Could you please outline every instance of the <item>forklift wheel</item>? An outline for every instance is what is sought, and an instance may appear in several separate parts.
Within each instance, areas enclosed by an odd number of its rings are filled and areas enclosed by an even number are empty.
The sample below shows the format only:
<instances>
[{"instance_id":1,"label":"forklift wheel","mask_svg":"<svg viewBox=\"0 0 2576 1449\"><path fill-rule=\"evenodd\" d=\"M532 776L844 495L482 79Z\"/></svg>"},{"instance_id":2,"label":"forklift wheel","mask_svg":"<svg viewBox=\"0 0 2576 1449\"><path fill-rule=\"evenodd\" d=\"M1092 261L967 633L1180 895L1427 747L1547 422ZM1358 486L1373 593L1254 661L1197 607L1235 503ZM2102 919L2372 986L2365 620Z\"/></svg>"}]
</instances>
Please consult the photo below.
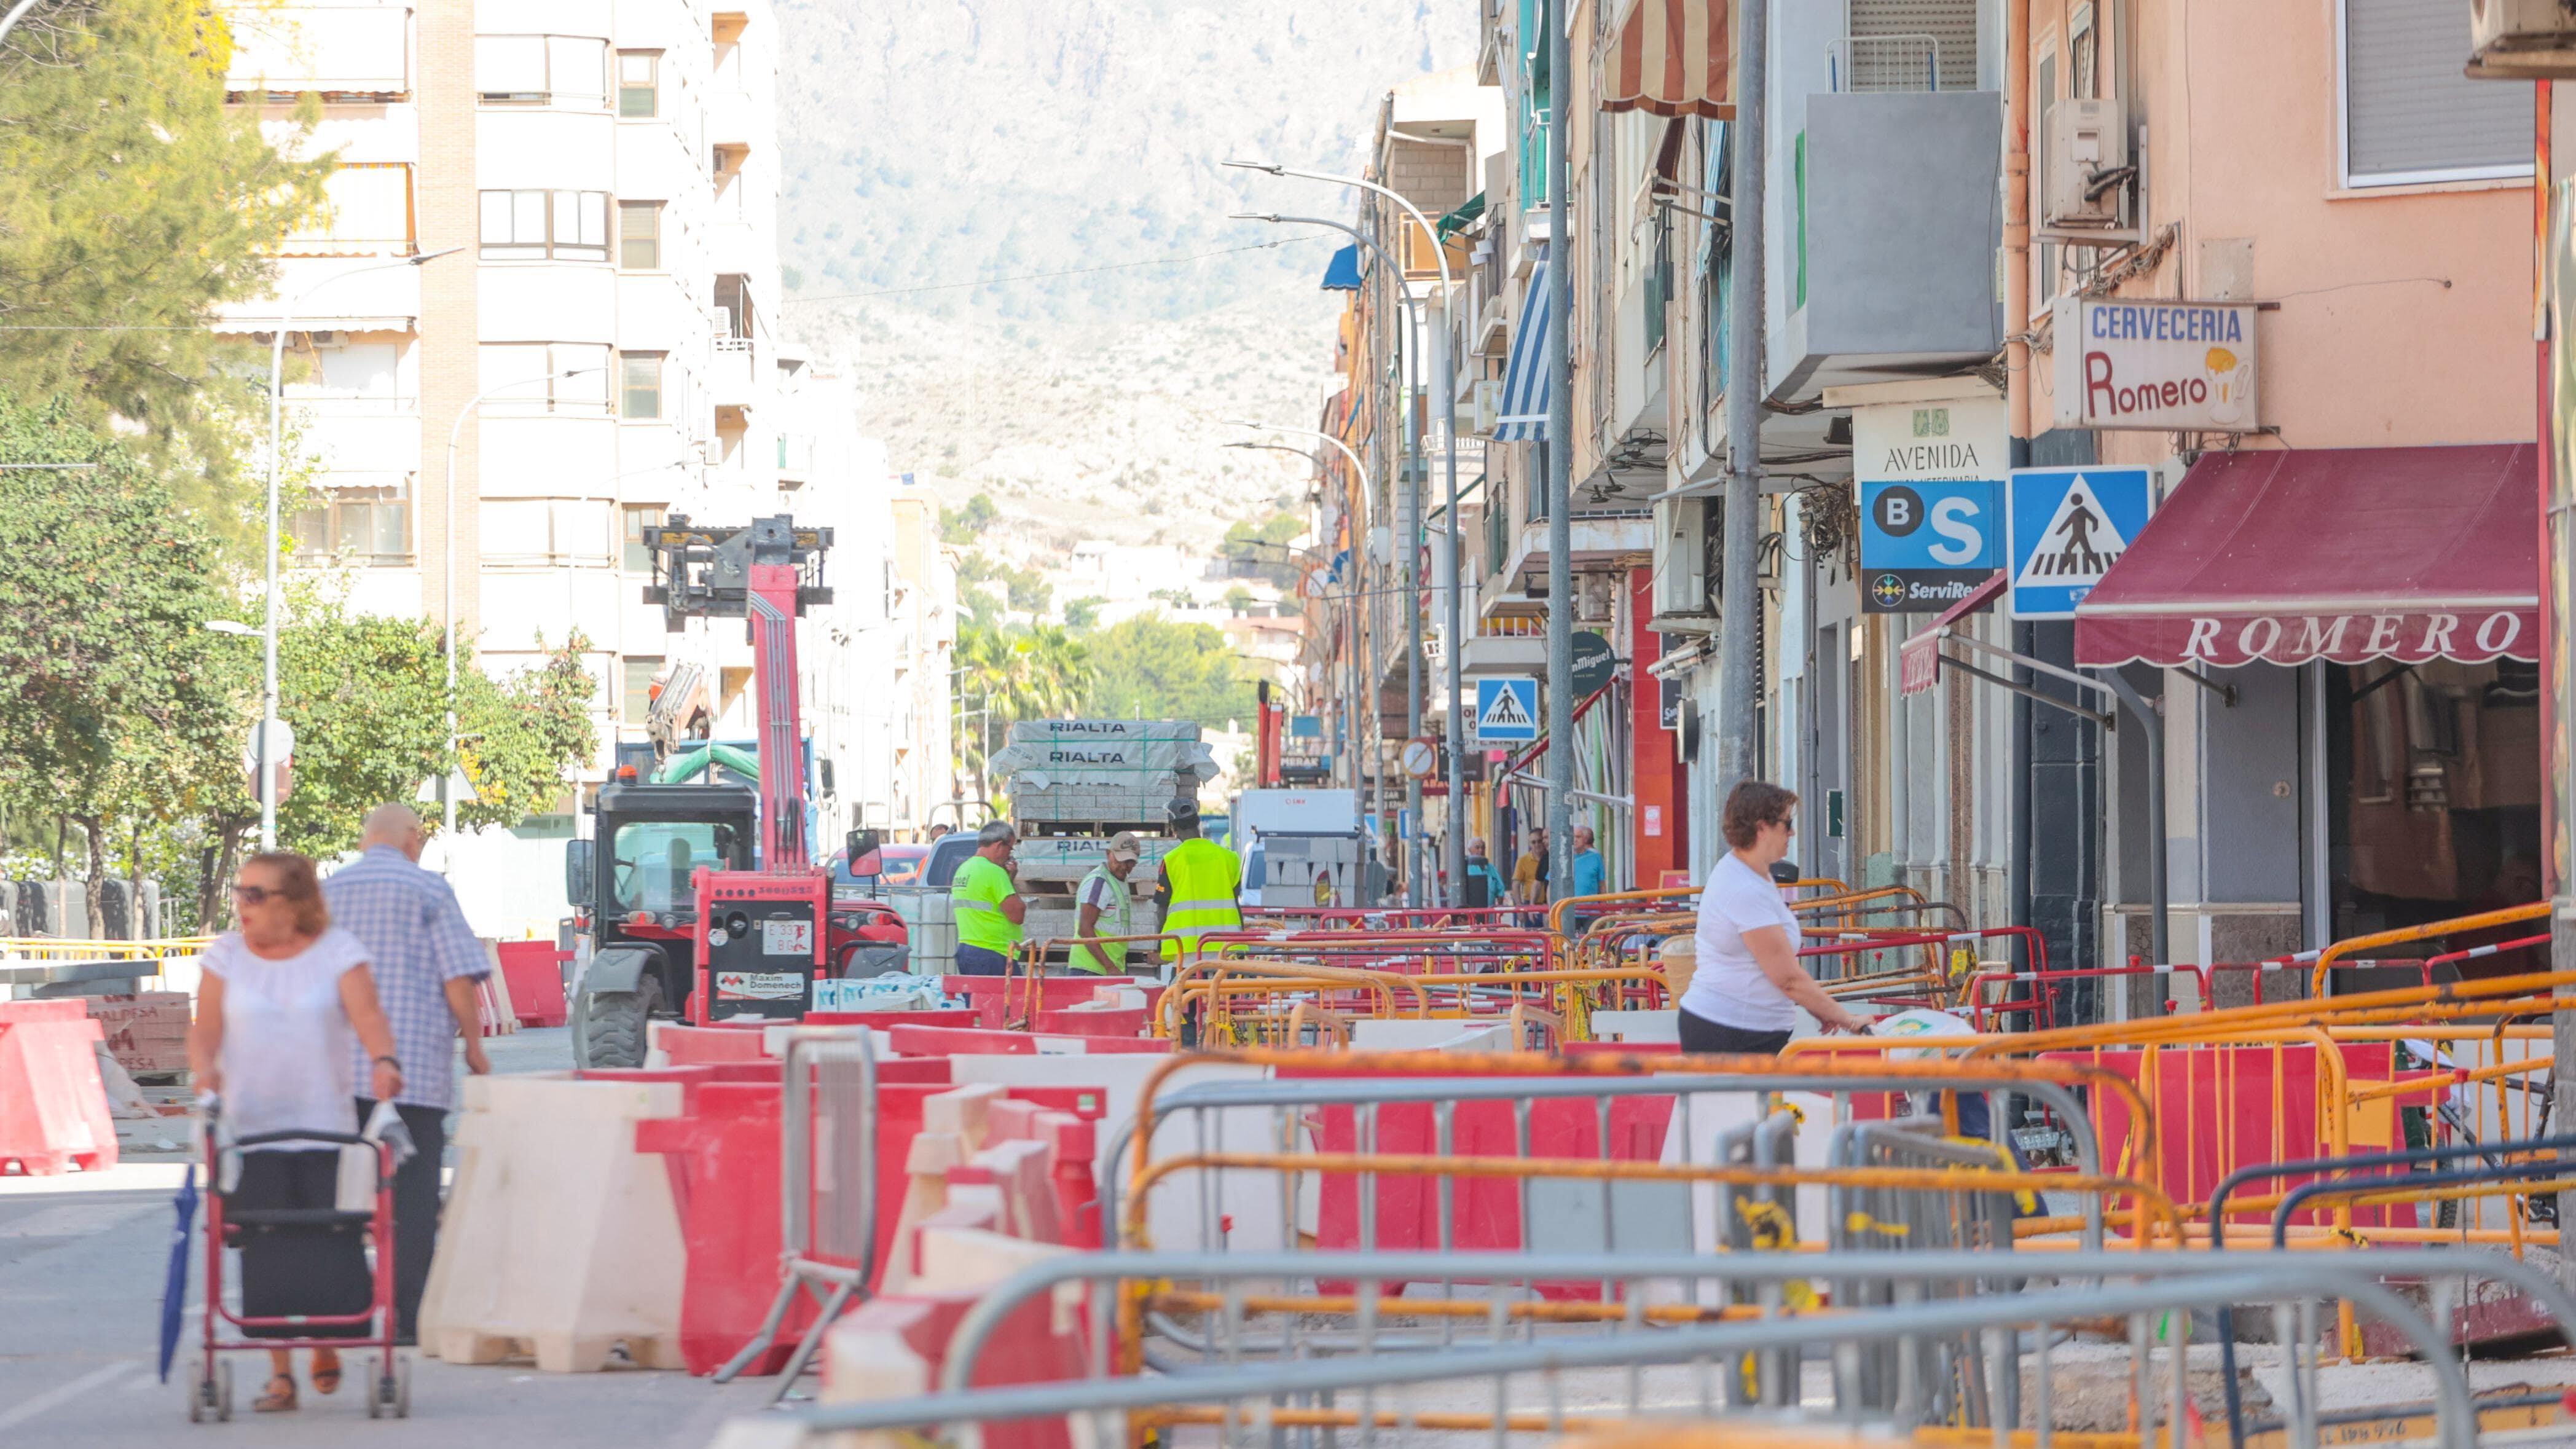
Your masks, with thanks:
<instances>
[{"instance_id":1,"label":"forklift wheel","mask_svg":"<svg viewBox=\"0 0 2576 1449\"><path fill-rule=\"evenodd\" d=\"M661 1001L660 981L649 973L641 978L635 991L587 994L579 1019L581 1063L592 1069L635 1068L643 1066L648 1046L648 1023Z\"/></svg>"}]
</instances>

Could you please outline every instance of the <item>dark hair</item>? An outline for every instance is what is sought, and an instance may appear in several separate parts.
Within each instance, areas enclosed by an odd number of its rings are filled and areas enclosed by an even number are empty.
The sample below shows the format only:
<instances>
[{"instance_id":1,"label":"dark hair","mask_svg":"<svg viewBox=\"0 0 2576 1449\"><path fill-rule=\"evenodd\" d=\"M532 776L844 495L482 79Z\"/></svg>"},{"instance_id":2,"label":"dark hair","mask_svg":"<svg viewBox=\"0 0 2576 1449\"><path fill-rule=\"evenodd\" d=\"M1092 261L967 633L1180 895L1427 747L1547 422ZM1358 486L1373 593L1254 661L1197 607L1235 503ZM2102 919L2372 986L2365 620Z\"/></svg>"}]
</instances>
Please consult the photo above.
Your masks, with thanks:
<instances>
[{"instance_id":1,"label":"dark hair","mask_svg":"<svg viewBox=\"0 0 2576 1449\"><path fill-rule=\"evenodd\" d=\"M1767 782L1748 780L1737 785L1728 797L1723 810L1723 835L1730 846L1739 849L1751 848L1762 826L1786 822L1800 799L1794 792Z\"/></svg>"},{"instance_id":2,"label":"dark hair","mask_svg":"<svg viewBox=\"0 0 2576 1449\"><path fill-rule=\"evenodd\" d=\"M312 859L299 853L279 851L252 855L243 866L262 866L277 876L276 893L296 906L296 927L301 934L318 936L330 926L331 918L319 884L317 867Z\"/></svg>"}]
</instances>

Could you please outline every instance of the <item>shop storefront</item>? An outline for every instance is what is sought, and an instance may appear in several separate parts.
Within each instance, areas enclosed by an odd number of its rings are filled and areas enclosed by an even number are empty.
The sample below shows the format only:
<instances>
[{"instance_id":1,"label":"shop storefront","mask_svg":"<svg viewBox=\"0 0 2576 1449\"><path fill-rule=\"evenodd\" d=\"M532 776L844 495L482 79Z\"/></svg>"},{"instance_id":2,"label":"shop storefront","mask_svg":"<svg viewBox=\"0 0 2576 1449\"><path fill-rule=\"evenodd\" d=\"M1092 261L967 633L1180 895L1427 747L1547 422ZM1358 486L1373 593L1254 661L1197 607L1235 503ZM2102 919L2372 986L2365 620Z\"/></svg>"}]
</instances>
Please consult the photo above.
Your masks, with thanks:
<instances>
[{"instance_id":1,"label":"shop storefront","mask_svg":"<svg viewBox=\"0 0 2576 1449\"><path fill-rule=\"evenodd\" d=\"M2536 450L2528 445L2250 452L2202 457L2077 612L2076 660L2086 666L2154 665L2163 669L2168 854L2176 957L2222 961L2534 900L2542 894ZM2135 737L2120 741L2124 775L2136 772Z\"/></svg>"}]
</instances>

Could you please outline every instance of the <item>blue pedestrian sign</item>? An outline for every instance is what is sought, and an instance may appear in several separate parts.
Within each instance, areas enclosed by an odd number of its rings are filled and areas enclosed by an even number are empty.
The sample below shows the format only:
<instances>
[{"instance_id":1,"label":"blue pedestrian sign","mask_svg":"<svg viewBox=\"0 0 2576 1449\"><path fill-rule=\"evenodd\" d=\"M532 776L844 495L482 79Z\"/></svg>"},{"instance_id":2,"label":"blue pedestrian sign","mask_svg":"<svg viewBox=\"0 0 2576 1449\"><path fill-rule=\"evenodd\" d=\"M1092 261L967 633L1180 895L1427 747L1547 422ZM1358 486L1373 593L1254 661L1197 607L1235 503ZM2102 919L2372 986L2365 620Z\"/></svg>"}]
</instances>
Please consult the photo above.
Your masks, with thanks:
<instances>
[{"instance_id":1,"label":"blue pedestrian sign","mask_svg":"<svg viewBox=\"0 0 2576 1449\"><path fill-rule=\"evenodd\" d=\"M1861 561L1862 607L1866 613L1940 612L1959 601L2002 566L2004 533L2001 480L1911 480L1862 483Z\"/></svg>"},{"instance_id":2,"label":"blue pedestrian sign","mask_svg":"<svg viewBox=\"0 0 2576 1449\"><path fill-rule=\"evenodd\" d=\"M1538 680L1529 676L1499 676L1478 678L1473 733L1479 743L1526 743L1538 740Z\"/></svg>"},{"instance_id":3,"label":"blue pedestrian sign","mask_svg":"<svg viewBox=\"0 0 2576 1449\"><path fill-rule=\"evenodd\" d=\"M2072 619L2078 604L2098 585L2146 525L2151 508L2151 471L2143 468L2017 469L2010 478L2010 615L2020 619Z\"/></svg>"}]
</instances>

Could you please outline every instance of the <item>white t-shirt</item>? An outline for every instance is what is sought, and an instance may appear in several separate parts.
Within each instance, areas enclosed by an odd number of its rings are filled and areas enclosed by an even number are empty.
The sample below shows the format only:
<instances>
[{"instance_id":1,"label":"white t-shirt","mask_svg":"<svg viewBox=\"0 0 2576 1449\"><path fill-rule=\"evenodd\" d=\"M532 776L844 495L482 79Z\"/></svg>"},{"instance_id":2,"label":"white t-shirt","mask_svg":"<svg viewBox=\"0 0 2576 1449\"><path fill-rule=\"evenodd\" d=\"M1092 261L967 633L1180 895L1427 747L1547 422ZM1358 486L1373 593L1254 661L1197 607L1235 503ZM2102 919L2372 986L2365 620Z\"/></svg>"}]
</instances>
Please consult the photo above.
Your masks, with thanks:
<instances>
[{"instance_id":1,"label":"white t-shirt","mask_svg":"<svg viewBox=\"0 0 2576 1449\"><path fill-rule=\"evenodd\" d=\"M301 1129L347 1133L355 1130L355 1093L351 1072L355 1035L338 993L342 974L367 964L367 948L350 932L333 926L296 957L264 960L251 952L236 931L212 941L201 957L203 970L224 980L224 1020L220 1058L223 1110L237 1137Z\"/></svg>"},{"instance_id":2,"label":"white t-shirt","mask_svg":"<svg viewBox=\"0 0 2576 1449\"><path fill-rule=\"evenodd\" d=\"M1784 928L1793 952L1803 939L1799 924L1777 886L1730 851L1719 860L1701 897L1694 939L1696 951L1695 975L1679 1006L1699 1018L1742 1030L1763 1031L1794 1030L1800 1023L1800 1009L1764 976L1744 941L1746 931L1775 926Z\"/></svg>"}]
</instances>

